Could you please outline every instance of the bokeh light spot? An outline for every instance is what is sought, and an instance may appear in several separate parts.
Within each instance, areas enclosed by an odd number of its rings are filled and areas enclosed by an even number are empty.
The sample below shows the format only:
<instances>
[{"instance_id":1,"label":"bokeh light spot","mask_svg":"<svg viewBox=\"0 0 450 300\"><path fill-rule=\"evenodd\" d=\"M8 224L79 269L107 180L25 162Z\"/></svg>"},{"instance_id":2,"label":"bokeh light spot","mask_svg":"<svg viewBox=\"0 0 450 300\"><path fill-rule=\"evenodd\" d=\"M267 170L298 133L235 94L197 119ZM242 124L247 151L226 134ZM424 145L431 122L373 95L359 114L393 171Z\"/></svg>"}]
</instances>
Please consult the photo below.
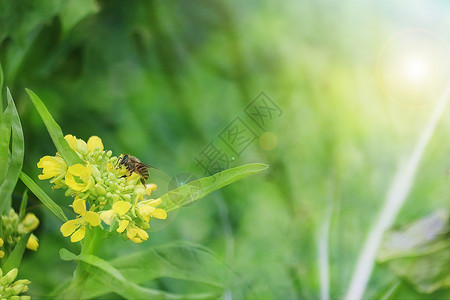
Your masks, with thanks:
<instances>
[{"instance_id":1,"label":"bokeh light spot","mask_svg":"<svg viewBox=\"0 0 450 300\"><path fill-rule=\"evenodd\" d=\"M274 133L270 132L265 132L260 136L259 141L260 145L263 149L268 151L272 150L276 147L278 143L278 139L276 135Z\"/></svg>"}]
</instances>

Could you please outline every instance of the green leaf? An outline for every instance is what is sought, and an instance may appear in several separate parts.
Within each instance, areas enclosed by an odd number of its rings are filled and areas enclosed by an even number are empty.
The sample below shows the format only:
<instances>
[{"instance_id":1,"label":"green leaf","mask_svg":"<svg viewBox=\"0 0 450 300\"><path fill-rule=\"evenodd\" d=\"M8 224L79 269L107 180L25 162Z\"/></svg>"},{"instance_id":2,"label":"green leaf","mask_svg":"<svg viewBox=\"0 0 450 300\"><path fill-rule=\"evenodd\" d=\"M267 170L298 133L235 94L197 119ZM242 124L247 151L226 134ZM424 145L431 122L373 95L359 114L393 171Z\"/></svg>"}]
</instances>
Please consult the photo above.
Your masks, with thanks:
<instances>
[{"instance_id":1,"label":"green leaf","mask_svg":"<svg viewBox=\"0 0 450 300\"><path fill-rule=\"evenodd\" d=\"M9 89L7 89L7 94L8 106L11 106L12 111L11 118L12 140L12 147L11 152L10 163L4 180L0 186L0 214L7 208L11 206L11 196L16 184L23 165L24 149L24 140L22 128L19 116L15 106Z\"/></svg>"},{"instance_id":2,"label":"green leaf","mask_svg":"<svg viewBox=\"0 0 450 300\"><path fill-rule=\"evenodd\" d=\"M269 165L258 163L253 163L225 170L214 175L190 182L161 196L163 203L162 207L168 212L172 211L202 198L212 192L232 183L263 171L267 169Z\"/></svg>"},{"instance_id":3,"label":"green leaf","mask_svg":"<svg viewBox=\"0 0 450 300\"><path fill-rule=\"evenodd\" d=\"M64 248L62 248L59 250L60 258L65 261L70 261L75 260L76 256L75 254Z\"/></svg>"},{"instance_id":4,"label":"green leaf","mask_svg":"<svg viewBox=\"0 0 450 300\"><path fill-rule=\"evenodd\" d=\"M69 166L79 163L82 163L81 159L78 156L70 147L64 138L63 132L60 127L57 123L53 118L46 107L42 101L35 93L28 89L26 90L33 104L39 113L57 149L57 150L64 159Z\"/></svg>"},{"instance_id":5,"label":"green leaf","mask_svg":"<svg viewBox=\"0 0 450 300\"><path fill-rule=\"evenodd\" d=\"M61 207L54 202L29 176L22 172L21 171L20 178L25 185L33 192L44 205L60 219L65 222L68 220L61 208Z\"/></svg>"},{"instance_id":6,"label":"green leaf","mask_svg":"<svg viewBox=\"0 0 450 300\"><path fill-rule=\"evenodd\" d=\"M220 260L208 250L199 246L183 243L176 243L152 248L143 251L112 260L110 263L114 268L118 269L127 280L137 284L141 284L159 278L171 278L175 279L201 283L213 287L214 293L230 287L232 280L235 276L229 268ZM93 280L102 276L94 272L90 281L87 282L85 296L89 298L100 296L113 290L110 287L99 284L98 280Z\"/></svg>"},{"instance_id":7,"label":"green leaf","mask_svg":"<svg viewBox=\"0 0 450 300\"><path fill-rule=\"evenodd\" d=\"M99 5L93 0L68 0L63 2L62 3L61 10L59 13L61 19L62 29L63 33L66 34L77 24L86 17L99 11Z\"/></svg>"},{"instance_id":8,"label":"green leaf","mask_svg":"<svg viewBox=\"0 0 450 300\"><path fill-rule=\"evenodd\" d=\"M5 178L7 173L10 154L9 146L10 142L11 132L11 125L12 105L8 105L0 120L0 137L2 137L0 140L0 184L2 184Z\"/></svg>"},{"instance_id":9,"label":"green leaf","mask_svg":"<svg viewBox=\"0 0 450 300\"><path fill-rule=\"evenodd\" d=\"M29 233L22 236L11 253L8 257L4 264L2 268L4 274L15 268L19 268L28 240L31 234L32 233Z\"/></svg>"},{"instance_id":10,"label":"green leaf","mask_svg":"<svg viewBox=\"0 0 450 300\"><path fill-rule=\"evenodd\" d=\"M2 101L3 90L4 76L2 66L0 61L0 116L2 115L3 111L3 99Z\"/></svg>"},{"instance_id":11,"label":"green leaf","mask_svg":"<svg viewBox=\"0 0 450 300\"><path fill-rule=\"evenodd\" d=\"M178 295L167 293L163 291L142 287L128 280L121 272L106 261L94 255L88 254L81 254L77 256L65 249L61 249L60 252L61 258L65 260L74 260L83 262L93 267L98 272L93 275L89 275L89 277L95 276L95 279L99 280L101 283L98 288L105 286L112 291L123 297L130 299L175 299L194 298L198 299L205 298L210 298L215 296L211 294L191 295ZM84 294L82 295L86 298L90 298Z\"/></svg>"},{"instance_id":12,"label":"green leaf","mask_svg":"<svg viewBox=\"0 0 450 300\"><path fill-rule=\"evenodd\" d=\"M28 189L25 189L23 193L22 200L19 213L19 219L23 219L25 216L27 207L28 199Z\"/></svg>"}]
</instances>

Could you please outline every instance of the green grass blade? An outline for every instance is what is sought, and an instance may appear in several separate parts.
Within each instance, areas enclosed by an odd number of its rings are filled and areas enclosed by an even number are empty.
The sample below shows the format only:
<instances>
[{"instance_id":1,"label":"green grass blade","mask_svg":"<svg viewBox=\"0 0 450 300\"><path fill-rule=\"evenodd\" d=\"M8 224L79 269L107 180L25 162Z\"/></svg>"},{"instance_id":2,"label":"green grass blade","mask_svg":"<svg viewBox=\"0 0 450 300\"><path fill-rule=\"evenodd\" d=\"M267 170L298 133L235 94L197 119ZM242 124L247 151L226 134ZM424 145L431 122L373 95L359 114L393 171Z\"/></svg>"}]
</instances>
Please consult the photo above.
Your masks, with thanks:
<instances>
[{"instance_id":1,"label":"green grass blade","mask_svg":"<svg viewBox=\"0 0 450 300\"><path fill-rule=\"evenodd\" d=\"M22 172L21 171L20 178L25 185L33 192L44 205L60 219L65 222L68 220L61 208L61 207L54 202L29 176Z\"/></svg>"},{"instance_id":2,"label":"green grass blade","mask_svg":"<svg viewBox=\"0 0 450 300\"><path fill-rule=\"evenodd\" d=\"M11 196L16 184L23 165L24 149L24 140L22 128L17 110L14 103L10 92L8 88L7 93L8 106L11 106L12 111L11 118L12 142L12 147L11 152L10 163L4 180L0 186L0 213L4 211L6 208L11 206Z\"/></svg>"},{"instance_id":3,"label":"green grass blade","mask_svg":"<svg viewBox=\"0 0 450 300\"><path fill-rule=\"evenodd\" d=\"M63 132L60 127L54 119L42 101L35 93L28 89L26 90L33 104L39 113L58 151L64 159L69 166L79 163L82 163L81 159L77 155L70 147L64 138Z\"/></svg>"},{"instance_id":4,"label":"green grass blade","mask_svg":"<svg viewBox=\"0 0 450 300\"><path fill-rule=\"evenodd\" d=\"M60 250L60 257L64 260L74 260L83 262L93 267L96 275L89 275L89 277L95 276L101 283L101 285L107 286L110 290L127 299L186 299L186 295L176 295L157 290L142 287L130 281L117 269L108 262L94 255L88 254L81 254L76 256L65 248ZM206 296L210 297L213 295L209 294L207 295L190 295L194 298L206 298Z\"/></svg>"},{"instance_id":5,"label":"green grass blade","mask_svg":"<svg viewBox=\"0 0 450 300\"><path fill-rule=\"evenodd\" d=\"M29 238L31 234L32 233L29 233L22 236L11 253L8 257L4 264L2 268L4 274L8 272L12 269L17 268L19 267Z\"/></svg>"},{"instance_id":6,"label":"green grass blade","mask_svg":"<svg viewBox=\"0 0 450 300\"><path fill-rule=\"evenodd\" d=\"M0 61L0 116L2 115L3 111L3 100L2 96L3 94L3 90L4 76L2 66Z\"/></svg>"},{"instance_id":7,"label":"green grass blade","mask_svg":"<svg viewBox=\"0 0 450 300\"><path fill-rule=\"evenodd\" d=\"M166 211L169 212L179 208L185 205L200 199L212 192L232 183L263 171L267 169L269 165L258 163L254 163L252 164L248 164L226 170L208 177L203 178L188 183L165 194L161 198L163 201L163 206Z\"/></svg>"},{"instance_id":8,"label":"green grass blade","mask_svg":"<svg viewBox=\"0 0 450 300\"><path fill-rule=\"evenodd\" d=\"M25 217L27 207L28 199L28 189L25 189L25 192L24 190L22 200L19 213L19 219L23 219L23 217Z\"/></svg>"},{"instance_id":9,"label":"green grass blade","mask_svg":"<svg viewBox=\"0 0 450 300\"><path fill-rule=\"evenodd\" d=\"M9 148L11 133L11 124L12 106L8 105L5 111L2 115L0 121L0 179L0 184L2 184L5 178L7 173L10 153Z\"/></svg>"}]
</instances>

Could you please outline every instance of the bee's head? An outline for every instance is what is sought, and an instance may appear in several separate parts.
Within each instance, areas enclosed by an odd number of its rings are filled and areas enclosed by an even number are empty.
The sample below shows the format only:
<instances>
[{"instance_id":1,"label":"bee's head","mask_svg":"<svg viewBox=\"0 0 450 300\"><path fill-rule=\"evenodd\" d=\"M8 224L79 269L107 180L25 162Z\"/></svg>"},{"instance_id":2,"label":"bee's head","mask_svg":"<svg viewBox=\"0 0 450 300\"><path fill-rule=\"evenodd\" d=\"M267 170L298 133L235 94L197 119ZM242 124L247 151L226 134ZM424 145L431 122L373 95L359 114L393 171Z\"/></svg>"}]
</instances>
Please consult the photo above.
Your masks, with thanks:
<instances>
[{"instance_id":1,"label":"bee's head","mask_svg":"<svg viewBox=\"0 0 450 300\"><path fill-rule=\"evenodd\" d=\"M117 160L117 166L120 166L126 163L128 159L129 155L127 154L123 155L120 155Z\"/></svg>"}]
</instances>

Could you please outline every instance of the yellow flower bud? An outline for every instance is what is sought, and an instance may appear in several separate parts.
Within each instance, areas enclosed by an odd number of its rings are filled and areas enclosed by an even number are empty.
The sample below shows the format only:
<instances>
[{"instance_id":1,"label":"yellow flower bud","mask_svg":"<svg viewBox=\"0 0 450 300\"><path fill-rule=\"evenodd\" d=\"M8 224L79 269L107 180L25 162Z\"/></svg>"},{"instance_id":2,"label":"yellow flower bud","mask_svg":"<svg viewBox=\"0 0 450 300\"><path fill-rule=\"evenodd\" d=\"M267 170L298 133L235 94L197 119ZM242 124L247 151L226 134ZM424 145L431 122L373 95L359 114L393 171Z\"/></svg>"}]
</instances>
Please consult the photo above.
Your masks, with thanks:
<instances>
[{"instance_id":1,"label":"yellow flower bud","mask_svg":"<svg viewBox=\"0 0 450 300\"><path fill-rule=\"evenodd\" d=\"M39 244L36 236L34 235L30 235L30 236L27 243L26 247L31 250L36 251L38 250Z\"/></svg>"},{"instance_id":2,"label":"yellow flower bud","mask_svg":"<svg viewBox=\"0 0 450 300\"><path fill-rule=\"evenodd\" d=\"M32 213L28 213L22 221L21 223L26 232L31 232L35 230L39 225L39 219Z\"/></svg>"}]
</instances>

